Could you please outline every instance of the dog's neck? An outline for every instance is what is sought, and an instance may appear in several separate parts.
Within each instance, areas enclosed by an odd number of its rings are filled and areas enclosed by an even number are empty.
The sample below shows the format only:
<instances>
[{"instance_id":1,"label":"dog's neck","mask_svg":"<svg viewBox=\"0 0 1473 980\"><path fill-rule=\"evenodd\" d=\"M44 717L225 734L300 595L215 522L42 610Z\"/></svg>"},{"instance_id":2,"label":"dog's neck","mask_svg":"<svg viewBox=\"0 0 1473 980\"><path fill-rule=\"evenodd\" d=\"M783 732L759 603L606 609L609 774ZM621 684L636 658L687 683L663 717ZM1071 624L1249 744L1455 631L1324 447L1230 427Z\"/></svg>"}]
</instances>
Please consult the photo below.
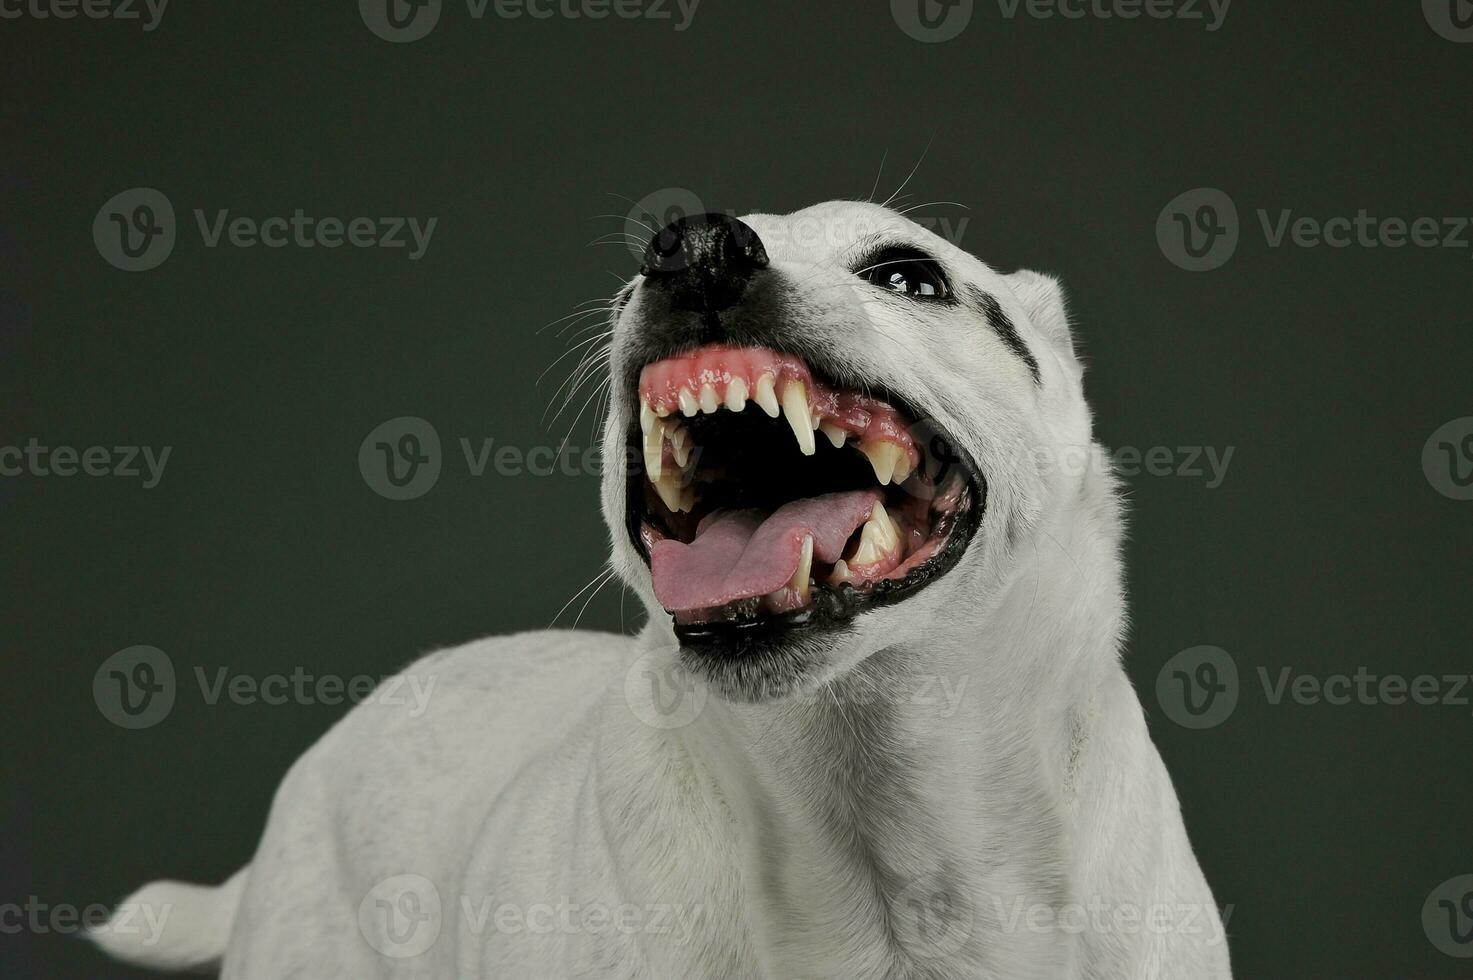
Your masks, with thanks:
<instances>
[{"instance_id":1,"label":"dog's neck","mask_svg":"<svg viewBox=\"0 0 1473 980\"><path fill-rule=\"evenodd\" d=\"M734 705L714 698L681 739L733 813L754 897L769 913L764 924L769 940L791 951L828 948L834 923L865 919L876 939L854 964L856 975L911 972L915 957L974 959L985 943L988 957L1007 956L995 937L978 936L1020 897L1031 903L1058 903L1068 895L1069 844L1077 761L1101 711L1115 709L1124 679L1117 657L1123 607L1113 498L1095 501L1110 510L1103 534L1099 514L1065 513L1022 541L1001 597L985 607L942 612L929 636L882 650L814 695L758 706ZM1024 948L1031 937L1015 935L1000 940L1036 966L1038 951ZM1003 907L974 907L982 895L999 896Z\"/></svg>"}]
</instances>

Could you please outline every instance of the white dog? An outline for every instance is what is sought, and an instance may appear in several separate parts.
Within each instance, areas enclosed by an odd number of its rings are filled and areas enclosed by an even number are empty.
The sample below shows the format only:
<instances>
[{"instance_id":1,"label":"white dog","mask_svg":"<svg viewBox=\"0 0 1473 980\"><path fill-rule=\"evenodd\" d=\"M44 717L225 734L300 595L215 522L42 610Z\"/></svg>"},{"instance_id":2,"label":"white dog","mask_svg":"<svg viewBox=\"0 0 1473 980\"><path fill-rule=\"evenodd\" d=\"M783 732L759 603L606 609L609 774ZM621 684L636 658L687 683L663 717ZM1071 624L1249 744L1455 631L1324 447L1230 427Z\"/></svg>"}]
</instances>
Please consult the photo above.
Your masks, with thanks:
<instances>
[{"instance_id":1,"label":"white dog","mask_svg":"<svg viewBox=\"0 0 1473 980\"><path fill-rule=\"evenodd\" d=\"M555 631L484 640L426 657L405 672L435 682L426 712L383 697L358 706L297 762L283 781L252 863L218 889L162 882L144 887L94 939L120 958L170 968L223 965L223 978L716 977L892 978L1229 978L1224 929L1183 827L1177 801L1119 657L1125 623L1120 556L1121 501L1092 429L1062 296L1055 280L1029 271L1003 275L895 212L870 203L828 202L788 216L700 217L674 222L650 243L642 270L611 304L608 368L612 382L602 495L616 571L650 613L637 637ZM155 942L117 926L140 906L170 914Z\"/></svg>"}]
</instances>

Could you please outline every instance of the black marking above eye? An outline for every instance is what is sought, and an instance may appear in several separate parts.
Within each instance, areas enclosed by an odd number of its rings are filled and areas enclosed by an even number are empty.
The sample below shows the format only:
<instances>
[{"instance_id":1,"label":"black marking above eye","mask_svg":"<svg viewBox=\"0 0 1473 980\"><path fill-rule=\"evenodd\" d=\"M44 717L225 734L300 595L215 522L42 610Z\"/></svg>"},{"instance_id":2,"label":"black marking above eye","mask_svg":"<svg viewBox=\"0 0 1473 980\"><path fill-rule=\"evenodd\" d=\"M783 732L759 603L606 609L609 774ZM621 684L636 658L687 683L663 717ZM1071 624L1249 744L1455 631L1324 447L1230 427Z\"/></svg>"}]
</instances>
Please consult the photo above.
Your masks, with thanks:
<instances>
[{"instance_id":1,"label":"black marking above eye","mask_svg":"<svg viewBox=\"0 0 1473 980\"><path fill-rule=\"evenodd\" d=\"M1041 373L1038 362L1013 323L994 296L973 286L968 289L972 299L981 310L990 327L995 331L1006 346L1026 364L1036 384L1041 382Z\"/></svg>"},{"instance_id":2,"label":"black marking above eye","mask_svg":"<svg viewBox=\"0 0 1473 980\"><path fill-rule=\"evenodd\" d=\"M937 261L916 248L905 246L890 246L874 252L856 268L855 273L875 287L921 301L949 301L953 297L948 279Z\"/></svg>"}]
</instances>

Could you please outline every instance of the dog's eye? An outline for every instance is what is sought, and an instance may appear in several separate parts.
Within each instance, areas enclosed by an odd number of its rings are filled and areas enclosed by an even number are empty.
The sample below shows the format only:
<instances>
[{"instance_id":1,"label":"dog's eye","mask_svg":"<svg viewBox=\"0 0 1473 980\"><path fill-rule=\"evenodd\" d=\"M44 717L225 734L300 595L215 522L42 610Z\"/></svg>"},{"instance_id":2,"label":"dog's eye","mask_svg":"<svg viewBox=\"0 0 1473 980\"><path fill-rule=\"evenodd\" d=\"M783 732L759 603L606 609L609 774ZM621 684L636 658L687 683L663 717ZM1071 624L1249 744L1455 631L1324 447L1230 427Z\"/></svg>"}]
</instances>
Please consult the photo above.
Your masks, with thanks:
<instances>
[{"instance_id":1,"label":"dog's eye","mask_svg":"<svg viewBox=\"0 0 1473 980\"><path fill-rule=\"evenodd\" d=\"M857 271L866 281L880 288L921 300L946 299L949 295L947 280L936 261L914 249L888 249L870 259Z\"/></svg>"}]
</instances>

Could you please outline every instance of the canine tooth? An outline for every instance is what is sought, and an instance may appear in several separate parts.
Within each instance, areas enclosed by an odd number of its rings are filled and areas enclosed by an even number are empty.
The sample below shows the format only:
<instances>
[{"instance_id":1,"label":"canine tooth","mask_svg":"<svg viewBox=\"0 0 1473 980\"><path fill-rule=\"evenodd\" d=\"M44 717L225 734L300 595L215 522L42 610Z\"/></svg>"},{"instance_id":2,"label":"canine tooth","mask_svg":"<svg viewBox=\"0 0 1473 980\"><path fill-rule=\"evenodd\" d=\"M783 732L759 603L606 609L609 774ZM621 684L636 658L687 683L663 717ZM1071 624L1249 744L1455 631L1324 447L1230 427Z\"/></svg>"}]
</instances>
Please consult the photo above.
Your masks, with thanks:
<instances>
[{"instance_id":1,"label":"canine tooth","mask_svg":"<svg viewBox=\"0 0 1473 980\"><path fill-rule=\"evenodd\" d=\"M807 600L810 586L813 551L813 540L812 535L805 535L802 546L798 565L789 583L789 587L795 591L802 599Z\"/></svg>"},{"instance_id":2,"label":"canine tooth","mask_svg":"<svg viewBox=\"0 0 1473 980\"><path fill-rule=\"evenodd\" d=\"M870 518L862 528L859 546L854 557L854 564L859 565L871 565L878 562L899 543L899 531L883 506L876 502Z\"/></svg>"},{"instance_id":3,"label":"canine tooth","mask_svg":"<svg viewBox=\"0 0 1473 980\"><path fill-rule=\"evenodd\" d=\"M667 508L673 512L681 511L685 493L679 485L679 479L677 475L670 473L652 481L655 491ZM693 492L693 487L685 489Z\"/></svg>"},{"instance_id":4,"label":"canine tooth","mask_svg":"<svg viewBox=\"0 0 1473 980\"><path fill-rule=\"evenodd\" d=\"M699 398L699 403L701 411L706 414L714 413L720 405L715 389L710 383L706 383L701 388Z\"/></svg>"},{"instance_id":5,"label":"canine tooth","mask_svg":"<svg viewBox=\"0 0 1473 980\"><path fill-rule=\"evenodd\" d=\"M643 452L646 471L650 480L657 483L661 479L663 443L667 425L650 413L647 419L642 412L641 423L643 430Z\"/></svg>"},{"instance_id":6,"label":"canine tooth","mask_svg":"<svg viewBox=\"0 0 1473 980\"><path fill-rule=\"evenodd\" d=\"M735 412L741 412L745 407L748 397L748 389L745 380L739 377L735 377L730 382L727 388L725 399L725 405L728 410Z\"/></svg>"},{"instance_id":7,"label":"canine tooth","mask_svg":"<svg viewBox=\"0 0 1473 980\"><path fill-rule=\"evenodd\" d=\"M769 417L776 418L780 412L780 408L775 391L775 377L769 373L764 373L757 381L753 398Z\"/></svg>"},{"instance_id":8,"label":"canine tooth","mask_svg":"<svg viewBox=\"0 0 1473 980\"><path fill-rule=\"evenodd\" d=\"M691 417L697 414L700 408L699 404L689 389L681 388L678 393L678 397L680 409L683 415L687 417Z\"/></svg>"},{"instance_id":9,"label":"canine tooth","mask_svg":"<svg viewBox=\"0 0 1473 980\"><path fill-rule=\"evenodd\" d=\"M688 464L695 446L689 439L684 431L679 429L678 434L681 438L672 440L672 451L677 464L684 470L688 468Z\"/></svg>"},{"instance_id":10,"label":"canine tooth","mask_svg":"<svg viewBox=\"0 0 1473 980\"><path fill-rule=\"evenodd\" d=\"M824 434L835 448L841 448L845 443L847 436L847 432L843 429L830 423L825 422L821 422L818 429Z\"/></svg>"},{"instance_id":11,"label":"canine tooth","mask_svg":"<svg viewBox=\"0 0 1473 980\"><path fill-rule=\"evenodd\" d=\"M892 482L897 467L905 457L904 449L893 442L880 440L869 442L862 442L859 447L871 463L878 481L883 485L888 485Z\"/></svg>"},{"instance_id":12,"label":"canine tooth","mask_svg":"<svg viewBox=\"0 0 1473 980\"><path fill-rule=\"evenodd\" d=\"M784 388L782 396L782 411L794 432L801 451L806 455L813 455L816 450L812 420L805 387L801 381L790 381Z\"/></svg>"}]
</instances>

